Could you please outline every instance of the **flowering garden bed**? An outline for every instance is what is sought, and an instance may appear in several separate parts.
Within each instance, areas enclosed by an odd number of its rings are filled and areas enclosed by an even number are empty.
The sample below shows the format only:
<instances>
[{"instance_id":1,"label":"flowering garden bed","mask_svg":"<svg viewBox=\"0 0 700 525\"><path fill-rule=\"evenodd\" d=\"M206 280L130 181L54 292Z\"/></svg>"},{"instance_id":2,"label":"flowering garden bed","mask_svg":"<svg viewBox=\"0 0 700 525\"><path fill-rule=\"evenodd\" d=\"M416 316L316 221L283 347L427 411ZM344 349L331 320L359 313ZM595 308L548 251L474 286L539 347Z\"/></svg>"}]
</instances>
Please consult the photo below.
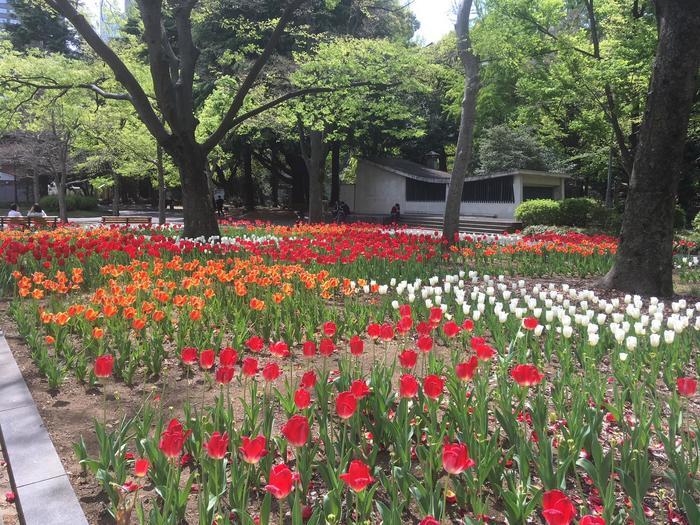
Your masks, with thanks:
<instances>
[{"instance_id":1,"label":"flowering garden bed","mask_svg":"<svg viewBox=\"0 0 700 525\"><path fill-rule=\"evenodd\" d=\"M91 523L386 523L539 523L558 524L700 523L697 371L700 342L700 302L690 297L664 301L594 292L592 279L610 267L616 246L615 238L579 235L520 238L464 238L450 250L436 236L416 235L366 225L281 227L233 224L220 242L178 241L174 230L65 229L49 232L0 234L0 285L14 298L6 309L19 336L11 342Z\"/></svg>"}]
</instances>

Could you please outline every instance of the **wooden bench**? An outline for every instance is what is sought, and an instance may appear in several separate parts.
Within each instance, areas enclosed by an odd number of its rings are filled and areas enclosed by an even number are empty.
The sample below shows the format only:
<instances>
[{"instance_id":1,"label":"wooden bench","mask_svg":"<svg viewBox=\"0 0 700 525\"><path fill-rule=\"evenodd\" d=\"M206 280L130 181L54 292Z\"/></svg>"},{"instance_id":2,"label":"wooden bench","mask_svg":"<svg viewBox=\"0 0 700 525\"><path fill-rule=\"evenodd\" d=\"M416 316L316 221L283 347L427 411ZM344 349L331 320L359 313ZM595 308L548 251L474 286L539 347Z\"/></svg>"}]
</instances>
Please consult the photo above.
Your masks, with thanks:
<instances>
[{"instance_id":1,"label":"wooden bench","mask_svg":"<svg viewBox=\"0 0 700 525\"><path fill-rule=\"evenodd\" d=\"M21 217L14 217L0 216L0 231L6 227L25 228L37 227L35 228L48 228L46 227L56 228L58 224L58 217L54 216L40 217L29 217L25 216Z\"/></svg>"},{"instance_id":2,"label":"wooden bench","mask_svg":"<svg viewBox=\"0 0 700 525\"><path fill-rule=\"evenodd\" d=\"M102 216L101 219L102 224L111 225L117 225L121 224L128 225L152 225L152 217L148 216Z\"/></svg>"}]
</instances>

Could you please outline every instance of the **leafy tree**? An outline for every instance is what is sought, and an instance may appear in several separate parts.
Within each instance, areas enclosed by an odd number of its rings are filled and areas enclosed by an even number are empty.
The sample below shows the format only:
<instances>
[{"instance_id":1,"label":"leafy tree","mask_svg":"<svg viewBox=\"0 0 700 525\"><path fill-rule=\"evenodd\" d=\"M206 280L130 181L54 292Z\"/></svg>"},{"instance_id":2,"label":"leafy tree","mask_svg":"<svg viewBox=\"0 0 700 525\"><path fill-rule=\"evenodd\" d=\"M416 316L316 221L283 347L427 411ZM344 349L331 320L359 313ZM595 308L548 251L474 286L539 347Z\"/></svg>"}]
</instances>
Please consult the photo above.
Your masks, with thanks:
<instances>
[{"instance_id":1,"label":"leafy tree","mask_svg":"<svg viewBox=\"0 0 700 525\"><path fill-rule=\"evenodd\" d=\"M673 292L672 272L673 266L673 231L675 199L681 172L683 153L690 115L696 94L698 69L700 64L700 3L693 0L656 0L656 13L659 23L659 40L645 110L634 161L618 250L614 264L603 282L608 286L627 291L658 296L670 296Z\"/></svg>"},{"instance_id":2,"label":"leafy tree","mask_svg":"<svg viewBox=\"0 0 700 525\"><path fill-rule=\"evenodd\" d=\"M9 2L20 23L7 25L5 28L15 49L20 50L25 50L33 48L39 48L49 52L60 53L67 55L74 55L78 50L78 43L75 33L63 17L45 9L35 0L10 0Z\"/></svg>"},{"instance_id":3,"label":"leafy tree","mask_svg":"<svg viewBox=\"0 0 700 525\"><path fill-rule=\"evenodd\" d=\"M547 171L556 168L557 160L553 152L541 143L532 129L524 128L513 128L507 125L499 125L486 130L479 142L479 167L476 173L483 174L500 172L518 169L527 169Z\"/></svg>"}]
</instances>

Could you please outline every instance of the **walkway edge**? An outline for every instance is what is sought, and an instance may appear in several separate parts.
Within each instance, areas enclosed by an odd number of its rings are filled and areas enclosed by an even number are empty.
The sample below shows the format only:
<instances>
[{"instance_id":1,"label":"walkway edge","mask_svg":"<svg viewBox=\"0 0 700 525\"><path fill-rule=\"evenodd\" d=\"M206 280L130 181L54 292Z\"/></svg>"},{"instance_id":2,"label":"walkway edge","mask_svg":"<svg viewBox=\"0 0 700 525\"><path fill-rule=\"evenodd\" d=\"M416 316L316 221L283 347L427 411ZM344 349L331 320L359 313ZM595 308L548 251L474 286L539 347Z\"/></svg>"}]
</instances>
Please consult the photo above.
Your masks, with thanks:
<instances>
[{"instance_id":1,"label":"walkway edge","mask_svg":"<svg viewBox=\"0 0 700 525\"><path fill-rule=\"evenodd\" d=\"M0 435L7 460L11 483L16 496L17 508L21 523L28 525L87 525L88 523L54 446L4 335L0 331Z\"/></svg>"}]
</instances>

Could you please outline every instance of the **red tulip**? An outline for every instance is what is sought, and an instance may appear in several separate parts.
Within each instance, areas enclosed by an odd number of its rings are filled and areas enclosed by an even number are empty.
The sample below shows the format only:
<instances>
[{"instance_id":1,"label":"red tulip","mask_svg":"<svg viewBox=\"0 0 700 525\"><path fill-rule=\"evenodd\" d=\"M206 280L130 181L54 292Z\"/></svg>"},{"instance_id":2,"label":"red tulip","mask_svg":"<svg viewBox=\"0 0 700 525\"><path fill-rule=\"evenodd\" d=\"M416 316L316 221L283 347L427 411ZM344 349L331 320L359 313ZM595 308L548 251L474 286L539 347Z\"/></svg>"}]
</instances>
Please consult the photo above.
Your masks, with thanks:
<instances>
[{"instance_id":1,"label":"red tulip","mask_svg":"<svg viewBox=\"0 0 700 525\"><path fill-rule=\"evenodd\" d=\"M434 327L430 324L424 321L420 321L416 327L416 331L422 336L426 336L430 334Z\"/></svg>"},{"instance_id":2,"label":"red tulip","mask_svg":"<svg viewBox=\"0 0 700 525\"><path fill-rule=\"evenodd\" d=\"M469 319L465 319L465 320L462 325L462 328L467 331L471 332L474 328L474 324L473 320Z\"/></svg>"},{"instance_id":3,"label":"red tulip","mask_svg":"<svg viewBox=\"0 0 700 525\"><path fill-rule=\"evenodd\" d=\"M292 472L286 464L279 464L272 467L269 477L269 481L265 488L266 491L270 493L276 498L281 500L287 497L293 489L294 481L294 476Z\"/></svg>"},{"instance_id":4,"label":"red tulip","mask_svg":"<svg viewBox=\"0 0 700 525\"><path fill-rule=\"evenodd\" d=\"M409 317L412 315L411 306L408 304L404 304L399 307L399 315L402 317Z\"/></svg>"},{"instance_id":5,"label":"red tulip","mask_svg":"<svg viewBox=\"0 0 700 525\"><path fill-rule=\"evenodd\" d=\"M112 375L114 363L114 359L112 355L108 354L97 357L94 364L94 373L96 377L101 378L107 378Z\"/></svg>"},{"instance_id":6,"label":"red tulip","mask_svg":"<svg viewBox=\"0 0 700 525\"><path fill-rule=\"evenodd\" d=\"M349 391L340 392L336 398L336 412L341 419L349 419L354 413L357 407L357 400L353 393Z\"/></svg>"},{"instance_id":7,"label":"red tulip","mask_svg":"<svg viewBox=\"0 0 700 525\"><path fill-rule=\"evenodd\" d=\"M449 474L454 475L460 474L475 465L475 462L469 456L467 446L463 443L453 443L455 444L445 443L443 447L442 457L443 467Z\"/></svg>"},{"instance_id":8,"label":"red tulip","mask_svg":"<svg viewBox=\"0 0 700 525\"><path fill-rule=\"evenodd\" d=\"M426 395L427 396L432 399L438 399L442 393L444 387L444 383L443 379L436 375L429 375L424 378L423 383L423 389Z\"/></svg>"},{"instance_id":9,"label":"red tulip","mask_svg":"<svg viewBox=\"0 0 700 525\"><path fill-rule=\"evenodd\" d=\"M351 354L355 356L358 356L362 354L364 350L364 343L360 337L356 335L349 340L349 346Z\"/></svg>"},{"instance_id":10,"label":"red tulip","mask_svg":"<svg viewBox=\"0 0 700 525\"><path fill-rule=\"evenodd\" d=\"M533 330L537 327L539 323L537 319L534 317L527 317L522 320L522 326L527 330Z\"/></svg>"},{"instance_id":11,"label":"red tulip","mask_svg":"<svg viewBox=\"0 0 700 525\"><path fill-rule=\"evenodd\" d=\"M331 356L335 349L335 345L332 339L328 338L325 338L320 341L319 348L319 352L322 356L327 357Z\"/></svg>"},{"instance_id":12,"label":"red tulip","mask_svg":"<svg viewBox=\"0 0 700 525\"><path fill-rule=\"evenodd\" d=\"M270 347L270 353L275 356L280 358L284 358L290 355L289 346L283 341L279 341L271 344Z\"/></svg>"},{"instance_id":13,"label":"red tulip","mask_svg":"<svg viewBox=\"0 0 700 525\"><path fill-rule=\"evenodd\" d=\"M477 356L473 356L468 362L460 363L455 366L455 373L458 378L463 381L467 381L472 379L478 366L479 362Z\"/></svg>"},{"instance_id":14,"label":"red tulip","mask_svg":"<svg viewBox=\"0 0 700 525\"><path fill-rule=\"evenodd\" d=\"M184 364L189 366L194 365L197 361L198 357L197 353L197 349L192 347L184 347L181 352L181 359Z\"/></svg>"},{"instance_id":15,"label":"red tulip","mask_svg":"<svg viewBox=\"0 0 700 525\"><path fill-rule=\"evenodd\" d=\"M435 326L439 325L443 315L443 312L441 308L437 307L433 307L430 311L429 319L429 323L434 326Z\"/></svg>"},{"instance_id":16,"label":"red tulip","mask_svg":"<svg viewBox=\"0 0 700 525\"><path fill-rule=\"evenodd\" d=\"M409 369L413 368L416 364L417 360L417 352L407 349L402 352L398 357L402 368L406 368Z\"/></svg>"},{"instance_id":17,"label":"red tulip","mask_svg":"<svg viewBox=\"0 0 700 525\"><path fill-rule=\"evenodd\" d=\"M677 378L677 388L678 392L681 396L688 397L692 396L696 393L697 389L697 380L689 377L683 378Z\"/></svg>"},{"instance_id":18,"label":"red tulip","mask_svg":"<svg viewBox=\"0 0 700 525\"><path fill-rule=\"evenodd\" d=\"M347 473L340 474L339 478L343 480L354 492L361 492L370 484L374 482L374 479L371 475L368 466L360 460L353 460L350 464Z\"/></svg>"},{"instance_id":19,"label":"red tulip","mask_svg":"<svg viewBox=\"0 0 700 525\"><path fill-rule=\"evenodd\" d=\"M448 338L452 338L456 336L460 331L460 327L453 321L449 321L443 325L443 332Z\"/></svg>"},{"instance_id":20,"label":"red tulip","mask_svg":"<svg viewBox=\"0 0 700 525\"><path fill-rule=\"evenodd\" d=\"M256 375L258 371L258 363L257 359L250 357L246 357L242 363L242 372L244 376L248 377L252 377Z\"/></svg>"},{"instance_id":21,"label":"red tulip","mask_svg":"<svg viewBox=\"0 0 700 525\"><path fill-rule=\"evenodd\" d=\"M317 381L315 371L311 370L304 373L300 383L300 387L305 388L313 388Z\"/></svg>"},{"instance_id":22,"label":"red tulip","mask_svg":"<svg viewBox=\"0 0 700 525\"><path fill-rule=\"evenodd\" d=\"M266 449L266 439L262 434L252 439L245 437L242 438L242 445L239 449L245 462L251 464L256 464L269 453Z\"/></svg>"},{"instance_id":23,"label":"red tulip","mask_svg":"<svg viewBox=\"0 0 700 525\"><path fill-rule=\"evenodd\" d=\"M12 491L7 491L5 494L5 496L6 502L11 504L15 502L16 498L16 496L14 492Z\"/></svg>"},{"instance_id":24,"label":"red tulip","mask_svg":"<svg viewBox=\"0 0 700 525\"><path fill-rule=\"evenodd\" d=\"M385 322L380 329L380 337L383 341L388 342L394 338L394 330L391 324Z\"/></svg>"},{"instance_id":25,"label":"red tulip","mask_svg":"<svg viewBox=\"0 0 700 525\"><path fill-rule=\"evenodd\" d=\"M296 406L298 410L303 410L309 407L311 403L311 396L309 392L304 388L300 388L295 391L294 397L294 401Z\"/></svg>"},{"instance_id":26,"label":"red tulip","mask_svg":"<svg viewBox=\"0 0 700 525\"><path fill-rule=\"evenodd\" d=\"M282 373L278 364L273 362L266 364L263 369L262 374L266 381L271 382L277 379Z\"/></svg>"},{"instance_id":27,"label":"red tulip","mask_svg":"<svg viewBox=\"0 0 700 525\"><path fill-rule=\"evenodd\" d=\"M225 367L233 367L238 359L238 354L233 348L229 347L225 347L220 351L219 358L219 362L220 366Z\"/></svg>"},{"instance_id":28,"label":"red tulip","mask_svg":"<svg viewBox=\"0 0 700 525\"><path fill-rule=\"evenodd\" d=\"M417 341L417 347L423 352L429 352L433 347L433 341L431 337L423 335L419 337Z\"/></svg>"},{"instance_id":29,"label":"red tulip","mask_svg":"<svg viewBox=\"0 0 700 525\"><path fill-rule=\"evenodd\" d=\"M543 517L549 525L570 525L576 515L576 510L573 504L564 493L558 490L552 490L544 493L543 498Z\"/></svg>"},{"instance_id":30,"label":"red tulip","mask_svg":"<svg viewBox=\"0 0 700 525\"><path fill-rule=\"evenodd\" d=\"M217 383L222 384L227 384L231 382L233 378L234 370L233 366L219 366L216 371L215 375L215 379Z\"/></svg>"},{"instance_id":31,"label":"red tulip","mask_svg":"<svg viewBox=\"0 0 700 525\"><path fill-rule=\"evenodd\" d=\"M317 349L316 344L312 341L307 341L303 343L302 350L304 356L307 357L313 357L316 355Z\"/></svg>"},{"instance_id":32,"label":"red tulip","mask_svg":"<svg viewBox=\"0 0 700 525\"><path fill-rule=\"evenodd\" d=\"M583 516L579 522L579 525L606 525L605 519L599 516L589 515L585 515L587 516Z\"/></svg>"},{"instance_id":33,"label":"red tulip","mask_svg":"<svg viewBox=\"0 0 700 525\"><path fill-rule=\"evenodd\" d=\"M520 386L527 387L533 386L538 384L543 380L544 375L540 373L534 365L520 364L515 366L511 372L511 376Z\"/></svg>"},{"instance_id":34,"label":"red tulip","mask_svg":"<svg viewBox=\"0 0 700 525\"><path fill-rule=\"evenodd\" d=\"M207 452L210 458L219 460L224 458L227 452L229 443L228 435L225 431L222 435L217 431L212 434L208 442L203 445Z\"/></svg>"},{"instance_id":35,"label":"red tulip","mask_svg":"<svg viewBox=\"0 0 700 525\"><path fill-rule=\"evenodd\" d=\"M497 353L495 349L491 346L487 344L480 344L474 348L476 352L478 359L481 360L487 361L494 357Z\"/></svg>"},{"instance_id":36,"label":"red tulip","mask_svg":"<svg viewBox=\"0 0 700 525\"><path fill-rule=\"evenodd\" d=\"M145 477L147 474L150 466L149 459L142 458L135 461L134 468L134 476L139 477Z\"/></svg>"},{"instance_id":37,"label":"red tulip","mask_svg":"<svg viewBox=\"0 0 700 525\"><path fill-rule=\"evenodd\" d=\"M328 337L332 337L336 334L337 328L335 323L331 321L328 321L323 324L322 330L324 334Z\"/></svg>"},{"instance_id":38,"label":"red tulip","mask_svg":"<svg viewBox=\"0 0 700 525\"><path fill-rule=\"evenodd\" d=\"M366 382L362 380L354 380L351 385L350 391L354 396L357 400L361 400L369 394L370 390Z\"/></svg>"},{"instance_id":39,"label":"red tulip","mask_svg":"<svg viewBox=\"0 0 700 525\"><path fill-rule=\"evenodd\" d=\"M215 353L213 349L206 349L201 352L199 357L200 367L207 370L212 368L214 364L215 360Z\"/></svg>"},{"instance_id":40,"label":"red tulip","mask_svg":"<svg viewBox=\"0 0 700 525\"><path fill-rule=\"evenodd\" d=\"M367 330L368 336L374 339L378 338L379 337L381 332L381 328L379 324L374 323L370 323L372 324L369 324Z\"/></svg>"},{"instance_id":41,"label":"red tulip","mask_svg":"<svg viewBox=\"0 0 700 525\"><path fill-rule=\"evenodd\" d=\"M159 447L166 457L171 458L178 457L181 453L185 442L191 433L191 430L184 432L182 424L176 419L172 419L167 428L161 435Z\"/></svg>"},{"instance_id":42,"label":"red tulip","mask_svg":"<svg viewBox=\"0 0 700 525\"><path fill-rule=\"evenodd\" d=\"M440 523L437 519L432 516L427 516L420 521L419 525L440 525Z\"/></svg>"},{"instance_id":43,"label":"red tulip","mask_svg":"<svg viewBox=\"0 0 700 525\"><path fill-rule=\"evenodd\" d=\"M307 443L310 431L309 423L306 417L299 415L295 415L290 418L281 429L284 436L291 445L295 447L299 447L303 446Z\"/></svg>"},{"instance_id":44,"label":"red tulip","mask_svg":"<svg viewBox=\"0 0 700 525\"><path fill-rule=\"evenodd\" d=\"M408 333L411 329L413 325L413 319L410 317L402 317L399 321L396 326L397 331L403 334Z\"/></svg>"},{"instance_id":45,"label":"red tulip","mask_svg":"<svg viewBox=\"0 0 700 525\"><path fill-rule=\"evenodd\" d=\"M252 352L257 353L261 351L264 347L264 340L259 336L252 336L246 341L246 345L248 349Z\"/></svg>"},{"instance_id":46,"label":"red tulip","mask_svg":"<svg viewBox=\"0 0 700 525\"><path fill-rule=\"evenodd\" d=\"M400 396L403 398L412 398L416 396L418 389L418 382L414 376L410 374L403 374L400 379Z\"/></svg>"}]
</instances>

